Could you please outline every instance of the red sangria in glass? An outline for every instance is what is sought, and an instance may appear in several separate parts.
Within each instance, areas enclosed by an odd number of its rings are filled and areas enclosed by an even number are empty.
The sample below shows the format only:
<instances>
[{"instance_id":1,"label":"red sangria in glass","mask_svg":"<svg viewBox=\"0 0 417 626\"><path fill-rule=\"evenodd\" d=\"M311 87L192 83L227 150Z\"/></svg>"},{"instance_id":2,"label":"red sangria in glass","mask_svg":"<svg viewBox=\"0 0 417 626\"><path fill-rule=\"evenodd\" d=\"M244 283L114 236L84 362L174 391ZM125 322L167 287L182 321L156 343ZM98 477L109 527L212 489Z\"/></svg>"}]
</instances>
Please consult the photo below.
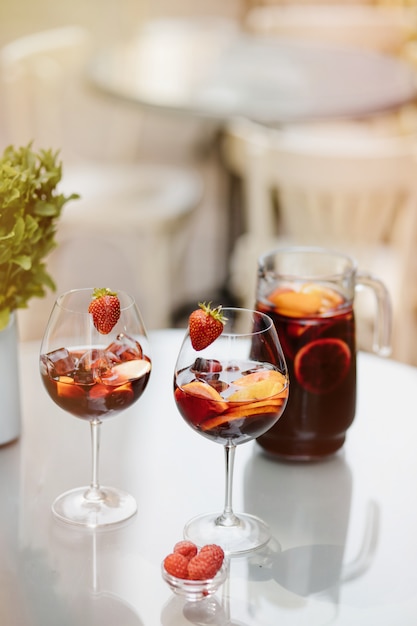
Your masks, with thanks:
<instances>
[{"instance_id":1,"label":"red sangria in glass","mask_svg":"<svg viewBox=\"0 0 417 626\"><path fill-rule=\"evenodd\" d=\"M95 528L121 522L135 514L137 507L135 499L129 494L119 489L100 485L98 475L99 433L102 422L129 408L139 399L147 385L151 370L150 352L145 328L134 300L126 292L117 291L117 308L120 312L117 320L113 319L109 325L108 320L103 316L97 321L89 310L93 295L93 289L77 289L63 294L56 301L41 344L40 365L41 378L48 394L59 407L76 417L90 423L93 456L91 482L89 486L76 488L57 497L52 506L53 513L60 520L80 526Z\"/></svg>"},{"instance_id":2,"label":"red sangria in glass","mask_svg":"<svg viewBox=\"0 0 417 626\"><path fill-rule=\"evenodd\" d=\"M235 308L224 308L225 324L222 334L207 347L200 351L194 349L188 331L183 341L175 368L174 381L174 396L179 412L190 427L198 433L214 442L225 446L226 492L223 512L199 515L185 525L184 536L199 546L209 543L219 544L227 554L243 553L264 545L271 538L268 526L256 516L243 513L235 515L232 508L232 484L234 455L236 447L261 435L275 424L282 414L287 403L288 391L288 377L285 361L274 325L269 317L261 312Z\"/></svg>"}]
</instances>

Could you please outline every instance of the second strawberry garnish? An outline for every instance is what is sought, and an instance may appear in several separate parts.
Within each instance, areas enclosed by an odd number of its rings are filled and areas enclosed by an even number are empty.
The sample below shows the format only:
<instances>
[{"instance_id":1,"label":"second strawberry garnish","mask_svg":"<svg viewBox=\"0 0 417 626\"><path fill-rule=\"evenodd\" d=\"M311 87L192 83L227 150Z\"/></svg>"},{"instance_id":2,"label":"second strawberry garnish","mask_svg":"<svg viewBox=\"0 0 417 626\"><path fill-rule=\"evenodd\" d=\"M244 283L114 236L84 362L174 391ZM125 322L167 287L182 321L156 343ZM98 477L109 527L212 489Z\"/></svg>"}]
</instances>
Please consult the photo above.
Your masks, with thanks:
<instances>
[{"instance_id":1,"label":"second strawberry garnish","mask_svg":"<svg viewBox=\"0 0 417 626\"><path fill-rule=\"evenodd\" d=\"M199 303L200 308L192 312L189 318L189 334L193 348L197 351L203 350L220 336L227 320L222 311L222 307L211 308L211 303Z\"/></svg>"},{"instance_id":2,"label":"second strawberry garnish","mask_svg":"<svg viewBox=\"0 0 417 626\"><path fill-rule=\"evenodd\" d=\"M94 325L100 334L109 334L120 318L120 302L116 292L111 291L109 288L96 288L93 292L93 297L88 310L92 317Z\"/></svg>"}]
</instances>

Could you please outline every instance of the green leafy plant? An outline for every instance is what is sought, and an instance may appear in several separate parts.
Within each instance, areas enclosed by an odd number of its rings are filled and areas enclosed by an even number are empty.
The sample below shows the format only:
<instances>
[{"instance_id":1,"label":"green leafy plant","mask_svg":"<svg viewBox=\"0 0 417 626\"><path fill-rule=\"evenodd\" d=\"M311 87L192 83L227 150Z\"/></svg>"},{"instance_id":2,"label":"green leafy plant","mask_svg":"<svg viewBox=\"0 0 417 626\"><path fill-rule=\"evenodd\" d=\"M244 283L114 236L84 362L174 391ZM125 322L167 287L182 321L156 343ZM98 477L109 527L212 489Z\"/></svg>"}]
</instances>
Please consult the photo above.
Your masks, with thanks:
<instances>
[{"instance_id":1,"label":"green leafy plant","mask_svg":"<svg viewBox=\"0 0 417 626\"><path fill-rule=\"evenodd\" d=\"M11 312L19 308L25 308L32 297L44 297L46 293L45 288L56 289L54 282L47 271L44 259L56 245L55 237L57 221L66 202L79 198L77 194L66 196L58 192L57 188L62 176L62 164L58 160L58 154L48 150L33 151L31 144L17 148L10 146L5 149L0 160L0 331L7 326Z\"/></svg>"}]
</instances>

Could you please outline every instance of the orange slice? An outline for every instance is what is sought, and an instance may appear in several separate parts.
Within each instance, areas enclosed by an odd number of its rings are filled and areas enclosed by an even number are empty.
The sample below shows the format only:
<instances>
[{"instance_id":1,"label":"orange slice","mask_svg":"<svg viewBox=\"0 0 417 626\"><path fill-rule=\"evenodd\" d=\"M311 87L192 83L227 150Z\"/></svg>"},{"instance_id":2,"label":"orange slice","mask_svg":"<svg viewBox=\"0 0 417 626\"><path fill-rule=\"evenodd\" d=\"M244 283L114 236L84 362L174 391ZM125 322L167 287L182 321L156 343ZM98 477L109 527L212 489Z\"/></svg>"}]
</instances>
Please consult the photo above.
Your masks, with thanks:
<instances>
[{"instance_id":1,"label":"orange slice","mask_svg":"<svg viewBox=\"0 0 417 626\"><path fill-rule=\"evenodd\" d=\"M285 396L274 398L270 398L266 400L254 402L238 404L237 406L232 406L227 412L227 418L237 418L243 416L253 415L261 413L277 412L277 409L283 405L286 395Z\"/></svg>"},{"instance_id":2,"label":"orange slice","mask_svg":"<svg viewBox=\"0 0 417 626\"><path fill-rule=\"evenodd\" d=\"M336 291L332 289L313 283L307 283L302 287L301 292L308 294L313 294L320 297L321 301L320 312L324 312L335 309L339 307L343 304L343 297Z\"/></svg>"},{"instance_id":3,"label":"orange slice","mask_svg":"<svg viewBox=\"0 0 417 626\"><path fill-rule=\"evenodd\" d=\"M66 376L60 376L56 384L57 388L57 393L59 397L66 398L80 398L85 396L84 392L82 388L75 384L73 378Z\"/></svg>"},{"instance_id":4,"label":"orange slice","mask_svg":"<svg viewBox=\"0 0 417 626\"><path fill-rule=\"evenodd\" d=\"M206 431L220 426L224 424L235 420L253 417L257 415L276 414L280 412L282 406L284 405L286 394L284 396L268 400L249 403L248 402L240 404L229 409L227 412L204 421L201 425L202 430Z\"/></svg>"},{"instance_id":5,"label":"orange slice","mask_svg":"<svg viewBox=\"0 0 417 626\"><path fill-rule=\"evenodd\" d=\"M227 409L227 404L219 393L210 385L206 383L198 381L193 381L182 386L181 389L188 394L189 394L203 398L209 399L224 405L222 409L223 410Z\"/></svg>"},{"instance_id":6,"label":"orange slice","mask_svg":"<svg viewBox=\"0 0 417 626\"><path fill-rule=\"evenodd\" d=\"M275 370L259 370L233 381L233 384L242 388L229 395L228 402L244 402L250 400L260 400L274 396L280 393L286 388L287 381L284 375Z\"/></svg>"},{"instance_id":7,"label":"orange slice","mask_svg":"<svg viewBox=\"0 0 417 626\"><path fill-rule=\"evenodd\" d=\"M311 283L306 283L301 287L300 291L290 290L286 288L279 288L272 292L268 298L275 306L278 312L289 317L303 317L319 313L323 313L329 310L337 309L343 302L343 297L337 291L319 284Z\"/></svg>"},{"instance_id":8,"label":"orange slice","mask_svg":"<svg viewBox=\"0 0 417 626\"><path fill-rule=\"evenodd\" d=\"M299 384L305 389L311 393L320 394L328 393L336 388L345 378L349 372L351 361L351 352L349 347L343 340L336 338L321 338L308 343L299 350L294 360L294 368L295 376Z\"/></svg>"},{"instance_id":9,"label":"orange slice","mask_svg":"<svg viewBox=\"0 0 417 626\"><path fill-rule=\"evenodd\" d=\"M315 314L319 312L322 300L320 295L317 293L306 293L302 292L277 290L270 294L268 298L274 305L280 314L290 317L302 317Z\"/></svg>"},{"instance_id":10,"label":"orange slice","mask_svg":"<svg viewBox=\"0 0 417 626\"><path fill-rule=\"evenodd\" d=\"M175 389L175 399L179 407L182 414L190 421L195 424L199 424L208 416L221 414L227 409L228 405L217 391L207 383L197 381L193 381Z\"/></svg>"}]
</instances>

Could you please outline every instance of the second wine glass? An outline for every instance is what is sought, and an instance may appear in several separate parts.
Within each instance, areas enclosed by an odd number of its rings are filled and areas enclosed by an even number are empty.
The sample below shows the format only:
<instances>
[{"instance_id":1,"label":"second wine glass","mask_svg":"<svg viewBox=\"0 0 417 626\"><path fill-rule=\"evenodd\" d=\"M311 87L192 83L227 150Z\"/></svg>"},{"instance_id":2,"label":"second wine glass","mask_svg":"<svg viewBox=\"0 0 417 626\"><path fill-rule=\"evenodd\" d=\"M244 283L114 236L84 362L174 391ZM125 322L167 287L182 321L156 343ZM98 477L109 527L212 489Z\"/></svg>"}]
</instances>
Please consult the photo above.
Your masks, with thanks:
<instances>
[{"instance_id":1,"label":"second wine glass","mask_svg":"<svg viewBox=\"0 0 417 626\"><path fill-rule=\"evenodd\" d=\"M226 319L223 331L219 337L203 350L197 351L193 348L189 329L185 336L176 363L174 378L174 395L177 406L185 421L198 433L224 446L226 479L224 512L204 514L192 519L185 527L183 536L200 546L209 543L219 544L227 554L244 553L266 544L270 538L269 528L261 519L246 513L235 515L232 505L233 467L236 446L258 437L275 424L284 410L288 395L288 377L286 364L278 337L272 321L266 314L251 310L236 308L223 308L223 313Z\"/></svg>"}]
</instances>

